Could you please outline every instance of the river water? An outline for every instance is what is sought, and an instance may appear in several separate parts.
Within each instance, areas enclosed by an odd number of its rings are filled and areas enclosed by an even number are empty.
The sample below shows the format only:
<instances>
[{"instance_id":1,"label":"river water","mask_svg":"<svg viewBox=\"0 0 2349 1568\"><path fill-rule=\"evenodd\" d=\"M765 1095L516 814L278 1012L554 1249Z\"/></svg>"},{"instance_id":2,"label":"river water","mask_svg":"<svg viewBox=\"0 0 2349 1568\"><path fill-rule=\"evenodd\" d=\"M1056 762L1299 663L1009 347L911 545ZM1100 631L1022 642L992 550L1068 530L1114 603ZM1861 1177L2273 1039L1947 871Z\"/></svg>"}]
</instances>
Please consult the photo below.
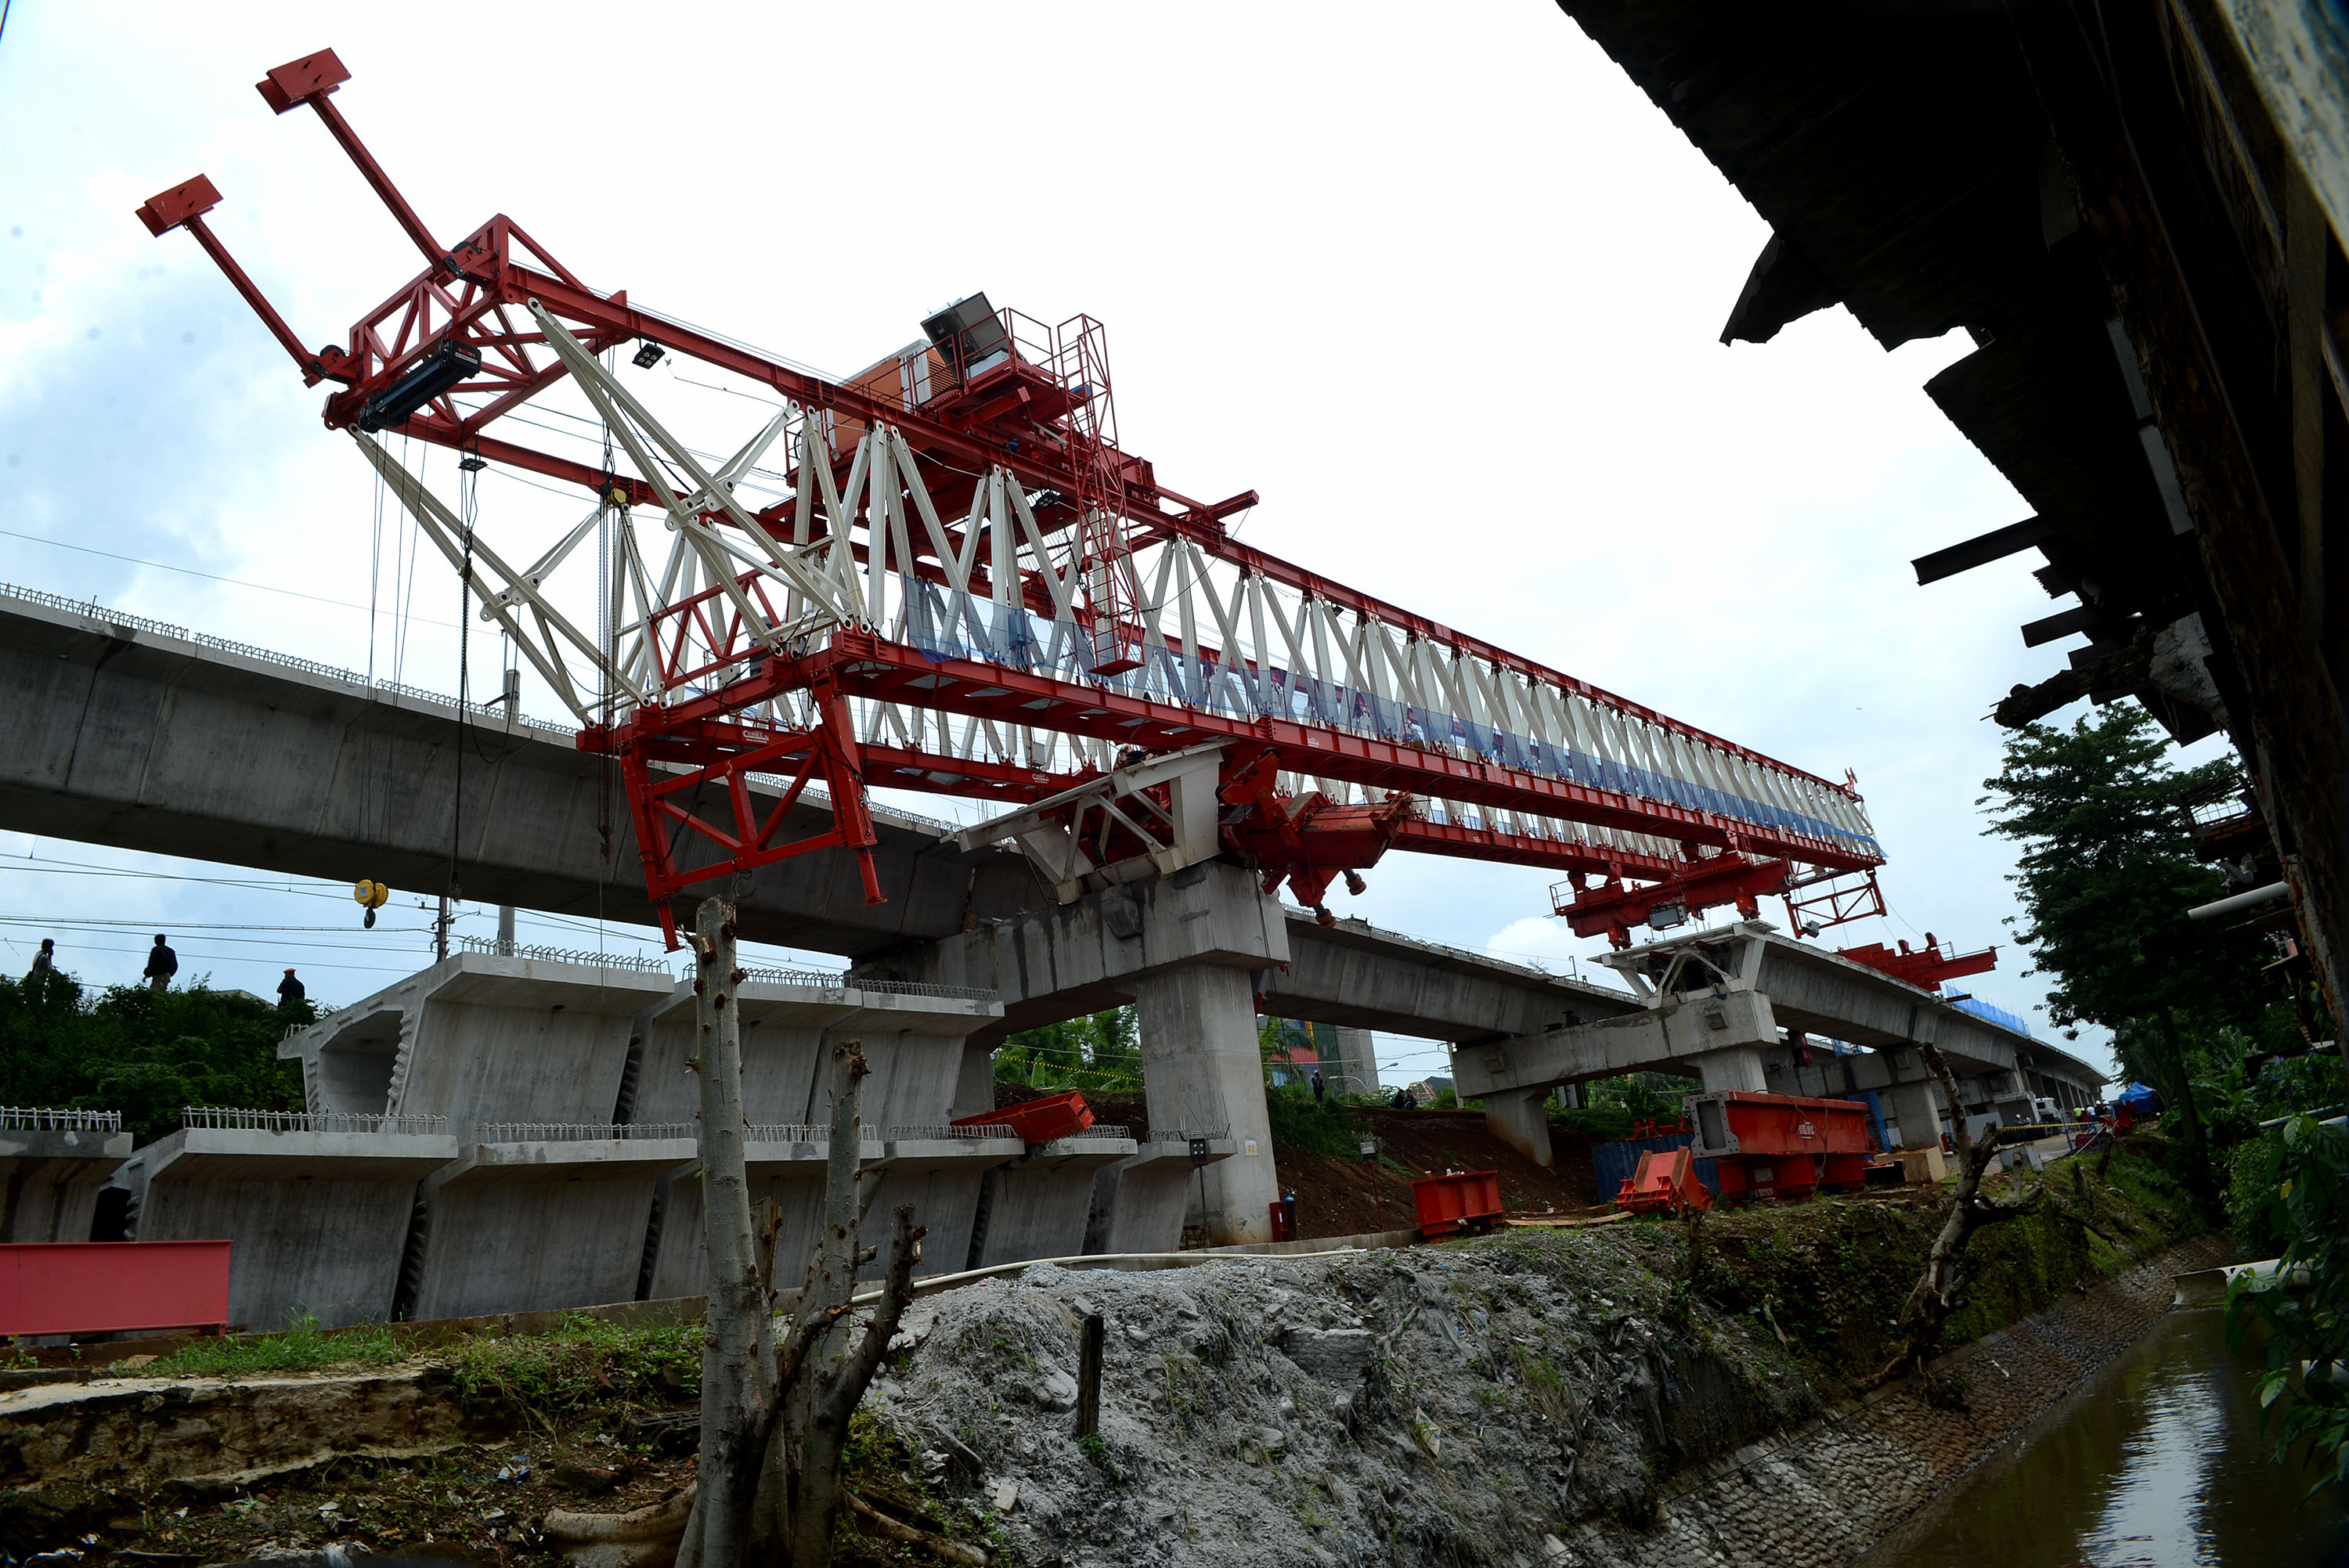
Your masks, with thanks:
<instances>
[{"instance_id":1,"label":"river water","mask_svg":"<svg viewBox=\"0 0 2349 1568\"><path fill-rule=\"evenodd\" d=\"M2340 1501L2303 1505L2306 1477L2274 1464L2271 1439L2261 1435L2251 1360L2227 1355L2220 1310L2173 1312L2074 1399L1856 1564L1855 1568L2341 1568L2349 1563L2349 1513Z\"/></svg>"}]
</instances>

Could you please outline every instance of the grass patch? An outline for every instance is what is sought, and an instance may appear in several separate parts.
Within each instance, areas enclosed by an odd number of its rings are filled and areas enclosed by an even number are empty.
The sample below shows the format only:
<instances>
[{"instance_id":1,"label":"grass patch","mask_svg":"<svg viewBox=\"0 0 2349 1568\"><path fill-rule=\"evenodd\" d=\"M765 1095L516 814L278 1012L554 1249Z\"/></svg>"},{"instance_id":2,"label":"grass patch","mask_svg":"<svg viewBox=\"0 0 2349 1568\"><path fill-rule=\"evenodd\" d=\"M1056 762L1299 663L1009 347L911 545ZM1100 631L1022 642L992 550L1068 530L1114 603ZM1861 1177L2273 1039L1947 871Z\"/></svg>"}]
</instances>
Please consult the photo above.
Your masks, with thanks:
<instances>
[{"instance_id":1,"label":"grass patch","mask_svg":"<svg viewBox=\"0 0 2349 1568\"><path fill-rule=\"evenodd\" d=\"M574 1313L546 1335L465 1338L450 1347L452 1380L460 1398L470 1400L509 1399L538 1410L568 1410L612 1399L698 1400L704 1331L699 1324L657 1326L626 1326Z\"/></svg>"},{"instance_id":2,"label":"grass patch","mask_svg":"<svg viewBox=\"0 0 2349 1568\"><path fill-rule=\"evenodd\" d=\"M1360 1135L1348 1116L1344 1106L1333 1099L1316 1101L1309 1092L1285 1087L1268 1090L1266 1098L1271 1139L1275 1146L1307 1153L1351 1159L1360 1157Z\"/></svg>"},{"instance_id":3,"label":"grass patch","mask_svg":"<svg viewBox=\"0 0 2349 1568\"><path fill-rule=\"evenodd\" d=\"M1599 1141L1619 1141L1631 1138L1635 1119L1631 1112L1619 1104L1550 1110L1548 1119L1551 1123L1590 1137Z\"/></svg>"},{"instance_id":4,"label":"grass patch","mask_svg":"<svg viewBox=\"0 0 2349 1568\"><path fill-rule=\"evenodd\" d=\"M326 1330L314 1315L305 1315L283 1333L196 1341L137 1370L140 1376L233 1377L270 1373L312 1371L344 1366L380 1367L404 1360L409 1351L396 1328L388 1326L366 1326L342 1330Z\"/></svg>"}]
</instances>

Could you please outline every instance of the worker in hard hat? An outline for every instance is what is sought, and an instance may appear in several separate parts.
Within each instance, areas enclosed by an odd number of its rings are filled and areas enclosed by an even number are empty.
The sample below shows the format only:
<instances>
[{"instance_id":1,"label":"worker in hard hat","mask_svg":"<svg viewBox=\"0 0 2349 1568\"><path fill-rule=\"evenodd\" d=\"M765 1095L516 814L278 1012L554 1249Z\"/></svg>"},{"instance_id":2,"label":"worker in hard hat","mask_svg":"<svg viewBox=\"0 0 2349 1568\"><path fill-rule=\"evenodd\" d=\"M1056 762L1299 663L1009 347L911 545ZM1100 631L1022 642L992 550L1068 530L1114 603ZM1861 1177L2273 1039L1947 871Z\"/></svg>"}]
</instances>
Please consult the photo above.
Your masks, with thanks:
<instances>
[{"instance_id":1,"label":"worker in hard hat","mask_svg":"<svg viewBox=\"0 0 2349 1568\"><path fill-rule=\"evenodd\" d=\"M295 967L289 966L284 970L284 976L277 990L281 1007L292 1007L306 1001L306 989L297 977Z\"/></svg>"},{"instance_id":2,"label":"worker in hard hat","mask_svg":"<svg viewBox=\"0 0 2349 1568\"><path fill-rule=\"evenodd\" d=\"M164 934L157 934L142 973L151 990L159 992L167 989L178 968L177 954L167 944Z\"/></svg>"}]
</instances>

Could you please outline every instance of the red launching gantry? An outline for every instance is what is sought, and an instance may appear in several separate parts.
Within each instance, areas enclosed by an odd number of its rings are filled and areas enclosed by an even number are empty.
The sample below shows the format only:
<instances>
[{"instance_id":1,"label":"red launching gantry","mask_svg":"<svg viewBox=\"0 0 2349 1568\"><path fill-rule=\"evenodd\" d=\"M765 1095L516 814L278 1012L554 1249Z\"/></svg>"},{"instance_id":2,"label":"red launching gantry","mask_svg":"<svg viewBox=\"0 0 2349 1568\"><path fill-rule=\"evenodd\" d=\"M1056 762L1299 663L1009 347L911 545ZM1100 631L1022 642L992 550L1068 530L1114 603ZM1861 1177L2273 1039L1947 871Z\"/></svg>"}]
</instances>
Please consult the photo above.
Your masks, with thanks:
<instances>
[{"instance_id":1,"label":"red launching gantry","mask_svg":"<svg viewBox=\"0 0 2349 1568\"><path fill-rule=\"evenodd\" d=\"M329 383L324 421L347 433L579 725L579 746L619 760L650 892L675 943L673 898L694 883L829 846L854 853L867 901L881 902L865 791L875 785L999 801L1006 814L960 837L1017 843L1062 896L1223 854L1329 916L1323 896L1396 849L1550 868L1575 879L1561 912L1616 942L1714 904L1785 895L1799 928L1873 913L1879 850L1857 789L1801 771L1231 539L1225 523L1257 501L1252 490L1209 505L1174 491L1118 442L1102 327L1083 315L1050 327L972 295L928 316L920 339L839 380L593 289L503 214L444 244L401 196L333 102L349 74L328 50L271 71L258 88L274 111L313 108L418 249L424 265L333 346L307 347L205 225L221 195L199 176L139 210L152 232L186 229L221 267L312 384ZM468 473L495 463L574 487L593 510L534 560L439 497L374 437L383 430L457 450ZM650 374L672 356L699 363L771 415L728 457L709 457L673 435L639 394L671 384ZM519 439L507 417L576 392L579 450L541 436L563 412L548 410ZM788 810L813 785L830 796L831 827L793 838ZM753 774L781 779L781 798L750 789ZM1475 498L1445 491L1433 503L1465 510Z\"/></svg>"}]
</instances>

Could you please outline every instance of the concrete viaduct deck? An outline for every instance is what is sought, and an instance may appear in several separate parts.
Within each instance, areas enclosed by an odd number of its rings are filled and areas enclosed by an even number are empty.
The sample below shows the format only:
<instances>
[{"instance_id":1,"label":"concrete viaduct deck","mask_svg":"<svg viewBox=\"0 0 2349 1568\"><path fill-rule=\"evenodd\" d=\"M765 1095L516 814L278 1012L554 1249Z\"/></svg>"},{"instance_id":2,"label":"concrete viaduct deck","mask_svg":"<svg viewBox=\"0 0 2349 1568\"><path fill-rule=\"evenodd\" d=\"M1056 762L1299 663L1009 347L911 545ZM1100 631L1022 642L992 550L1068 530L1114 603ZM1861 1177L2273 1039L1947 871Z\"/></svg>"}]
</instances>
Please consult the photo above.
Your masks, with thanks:
<instances>
[{"instance_id":1,"label":"concrete viaduct deck","mask_svg":"<svg viewBox=\"0 0 2349 1568\"><path fill-rule=\"evenodd\" d=\"M367 876L431 896L446 882L453 837L461 887L469 900L652 925L625 796L564 729L476 713L461 734L453 701L259 650L198 637L109 610L0 594L0 708L20 715L21 743L0 750L0 826L47 837L352 882ZM1344 921L1328 931L1292 911L1279 957L1258 956L1265 1006L1288 1017L1455 1041L1506 1037L1636 1007L1631 996ZM739 900L745 936L864 961L912 944L995 928L1053 903L1022 856L1007 849L957 850L936 823L876 808L883 905L866 908L853 862L827 851L762 868ZM1110 985L1059 993L1007 993L1008 1030L1133 1001L1131 989ZM818 797L797 807L793 831L819 829L827 809Z\"/></svg>"},{"instance_id":2,"label":"concrete viaduct deck","mask_svg":"<svg viewBox=\"0 0 2349 1568\"><path fill-rule=\"evenodd\" d=\"M1942 1120L1927 1050L1937 1050L1950 1068L1966 1114L1995 1114L2007 1122L2030 1119L2033 1099L2049 1098L2066 1107L2083 1102L2105 1080L2087 1062L1940 996L1754 921L1635 947L1601 960L1631 981L1642 1006L1636 1011L1506 1040L1481 1042L1454 1049L1454 1079L1462 1099L1482 1098L1495 1130L1546 1164L1549 1140L1538 1106L1553 1088L1640 1069L1694 1074L1706 1089L1844 1095L1887 1090L1897 1121L1913 1143L1931 1140ZM1829 1040L1868 1048L1857 1061L1828 1049Z\"/></svg>"},{"instance_id":3,"label":"concrete viaduct deck","mask_svg":"<svg viewBox=\"0 0 2349 1568\"><path fill-rule=\"evenodd\" d=\"M1684 1068L1713 1080L1734 1045L1736 1084L1803 1088L1799 1062L1778 1062L1780 1026L1878 1048L1871 1073L1909 1092L1908 1119L1924 1124L1920 1068L1896 1065L1901 1047L1933 1038L1971 1074L2098 1082L2085 1064L1817 948L1742 926L1741 1033L1681 1038L1680 1003L1640 970L1665 949L1700 954L1716 932L1610 958L1644 995L1563 978L1345 921L1327 928L1257 892L1250 873L1217 861L1059 903L1016 851L955 846L942 824L876 810L884 904L867 909L850 858L821 851L762 869L738 897L745 936L848 957L861 976L981 986L1002 996L1002 1022L969 1039L962 1071L978 1072L1001 1034L1132 1001L1141 1011L1153 1124L1229 1130L1243 1155L1213 1171L1206 1207L1219 1239L1250 1239L1273 1182L1253 1023L1257 1012L1450 1041L1463 1096L1483 1095L1546 1156L1537 1103L1550 1087L1638 1068ZM0 750L0 825L45 836L435 892L448 877L451 840L469 899L650 925L625 799L566 731L489 711L460 720L450 700L87 606L0 594L0 701L21 717L21 744ZM797 808L812 830L826 809L819 800ZM1685 958L1671 985L1702 981ZM1153 1038L1177 1054L1153 1060Z\"/></svg>"}]
</instances>

